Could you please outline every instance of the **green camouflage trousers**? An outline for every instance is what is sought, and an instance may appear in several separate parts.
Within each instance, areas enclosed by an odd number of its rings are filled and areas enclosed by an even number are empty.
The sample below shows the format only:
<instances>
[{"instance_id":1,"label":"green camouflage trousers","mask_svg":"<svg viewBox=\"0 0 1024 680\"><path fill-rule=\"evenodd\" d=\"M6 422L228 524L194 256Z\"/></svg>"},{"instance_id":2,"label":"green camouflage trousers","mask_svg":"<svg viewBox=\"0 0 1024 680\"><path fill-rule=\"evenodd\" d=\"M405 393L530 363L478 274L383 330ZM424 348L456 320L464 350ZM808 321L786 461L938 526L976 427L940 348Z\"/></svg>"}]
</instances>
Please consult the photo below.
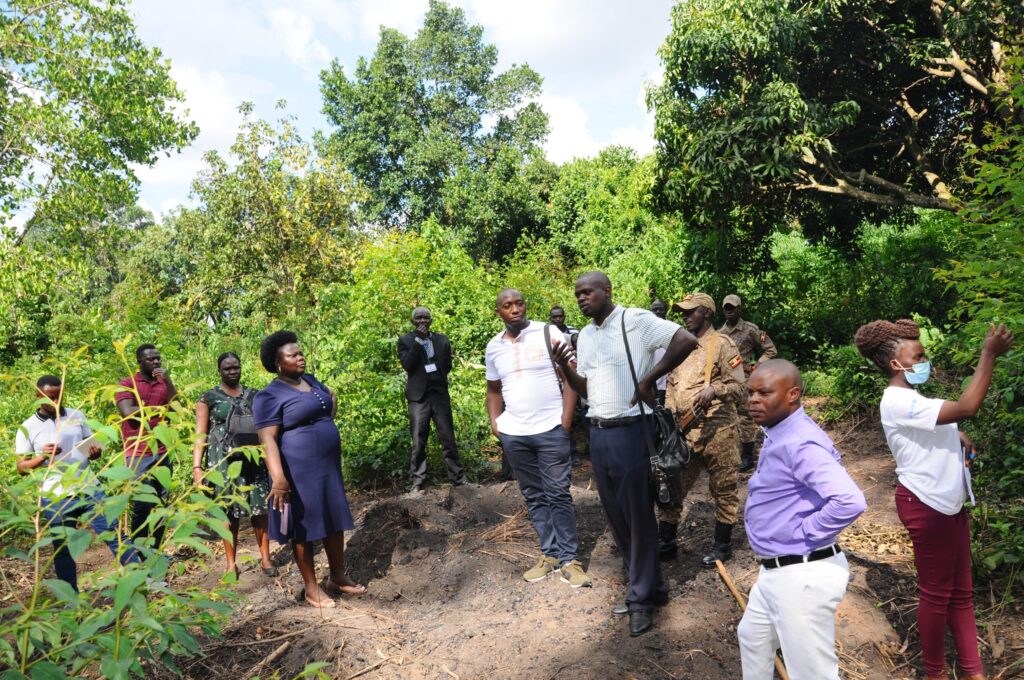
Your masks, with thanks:
<instances>
[{"instance_id":1,"label":"green camouflage trousers","mask_svg":"<svg viewBox=\"0 0 1024 680\"><path fill-rule=\"evenodd\" d=\"M688 495L703 469L707 469L709 476L709 488L715 503L717 521L724 524L733 525L737 522L739 501L738 487L739 477L739 438L737 426L733 424L704 423L703 427L692 429L686 437L694 452L694 458L684 470L682 476L683 496ZM658 507L658 520L678 524L681 517L681 509L665 509Z\"/></svg>"}]
</instances>

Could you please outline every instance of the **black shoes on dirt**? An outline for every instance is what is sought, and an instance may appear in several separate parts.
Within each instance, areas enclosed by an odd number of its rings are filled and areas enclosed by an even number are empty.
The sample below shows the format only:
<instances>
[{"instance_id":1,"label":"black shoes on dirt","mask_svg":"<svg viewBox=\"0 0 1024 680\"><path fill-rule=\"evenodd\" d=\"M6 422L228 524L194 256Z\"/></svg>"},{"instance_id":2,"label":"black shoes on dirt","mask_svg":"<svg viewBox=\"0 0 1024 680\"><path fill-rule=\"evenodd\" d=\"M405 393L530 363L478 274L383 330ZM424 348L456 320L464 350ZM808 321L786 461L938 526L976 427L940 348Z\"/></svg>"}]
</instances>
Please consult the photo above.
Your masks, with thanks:
<instances>
[{"instance_id":1,"label":"black shoes on dirt","mask_svg":"<svg viewBox=\"0 0 1024 680\"><path fill-rule=\"evenodd\" d=\"M635 637L641 635L653 628L653 612L640 610L629 611L629 628L630 636Z\"/></svg>"},{"instance_id":2,"label":"black shoes on dirt","mask_svg":"<svg viewBox=\"0 0 1024 680\"><path fill-rule=\"evenodd\" d=\"M717 560L724 562L732 557L731 537L733 525L724 524L716 521L715 528L715 536L714 543L709 553L702 558L701 562L704 567L713 568Z\"/></svg>"}]
</instances>

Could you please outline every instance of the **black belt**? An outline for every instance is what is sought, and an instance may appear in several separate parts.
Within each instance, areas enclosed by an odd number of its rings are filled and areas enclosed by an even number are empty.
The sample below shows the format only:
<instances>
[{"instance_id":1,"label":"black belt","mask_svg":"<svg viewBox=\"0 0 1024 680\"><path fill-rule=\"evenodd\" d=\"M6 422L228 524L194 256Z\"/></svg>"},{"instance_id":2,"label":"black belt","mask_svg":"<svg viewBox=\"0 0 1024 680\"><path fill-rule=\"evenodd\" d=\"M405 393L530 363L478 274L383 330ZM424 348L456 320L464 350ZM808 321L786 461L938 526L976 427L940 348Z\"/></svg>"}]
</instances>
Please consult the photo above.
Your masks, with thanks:
<instances>
[{"instance_id":1,"label":"black belt","mask_svg":"<svg viewBox=\"0 0 1024 680\"><path fill-rule=\"evenodd\" d=\"M816 550L807 555L787 555L764 559L759 560L761 566L767 569L771 569L788 566L795 564L817 561L828 558L843 552L837 543L830 546Z\"/></svg>"},{"instance_id":2,"label":"black belt","mask_svg":"<svg viewBox=\"0 0 1024 680\"><path fill-rule=\"evenodd\" d=\"M591 425L600 429L607 429L625 426L640 422L642 416L637 415L633 416L607 419L593 418L588 419Z\"/></svg>"}]
</instances>

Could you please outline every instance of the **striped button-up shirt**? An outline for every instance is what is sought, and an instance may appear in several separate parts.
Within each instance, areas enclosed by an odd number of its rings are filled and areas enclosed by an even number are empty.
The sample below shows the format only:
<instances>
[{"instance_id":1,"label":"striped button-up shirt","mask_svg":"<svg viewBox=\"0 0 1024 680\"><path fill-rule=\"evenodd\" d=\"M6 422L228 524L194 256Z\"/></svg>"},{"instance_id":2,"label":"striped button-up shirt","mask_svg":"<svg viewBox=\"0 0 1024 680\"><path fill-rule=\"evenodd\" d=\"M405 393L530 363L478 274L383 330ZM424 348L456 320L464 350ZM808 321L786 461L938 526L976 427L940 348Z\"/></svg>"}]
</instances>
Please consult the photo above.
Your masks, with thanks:
<instances>
[{"instance_id":1,"label":"striped button-up shirt","mask_svg":"<svg viewBox=\"0 0 1024 680\"><path fill-rule=\"evenodd\" d=\"M680 325L657 317L646 310L616 306L601 326L592 321L579 332L577 355L577 373L587 380L587 417L606 419L640 415L639 405L628 406L634 395L635 389L622 337L622 318L625 313L625 324L631 352L638 379L642 379L655 365L655 349L667 347Z\"/></svg>"}]
</instances>

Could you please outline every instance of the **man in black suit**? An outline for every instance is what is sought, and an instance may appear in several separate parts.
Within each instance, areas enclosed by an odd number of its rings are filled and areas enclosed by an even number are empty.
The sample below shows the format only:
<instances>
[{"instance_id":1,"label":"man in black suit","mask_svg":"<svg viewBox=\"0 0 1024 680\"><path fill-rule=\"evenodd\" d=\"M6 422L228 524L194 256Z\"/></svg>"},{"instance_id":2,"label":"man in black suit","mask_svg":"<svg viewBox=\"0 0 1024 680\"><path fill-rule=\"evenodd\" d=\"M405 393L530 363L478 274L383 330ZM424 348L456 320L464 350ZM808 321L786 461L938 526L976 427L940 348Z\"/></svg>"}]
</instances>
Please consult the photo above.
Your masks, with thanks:
<instances>
[{"instance_id":1,"label":"man in black suit","mask_svg":"<svg viewBox=\"0 0 1024 680\"><path fill-rule=\"evenodd\" d=\"M432 319L429 309L417 306L412 315L414 331L398 337L398 357L408 376L406 392L413 445L411 456L411 470L412 494L421 493L427 477L426 450L431 418L433 419L438 436L441 441L450 479L454 485L461 486L467 482L461 463L455 439L447 376L452 366L451 344L444 334L429 332Z\"/></svg>"}]
</instances>

